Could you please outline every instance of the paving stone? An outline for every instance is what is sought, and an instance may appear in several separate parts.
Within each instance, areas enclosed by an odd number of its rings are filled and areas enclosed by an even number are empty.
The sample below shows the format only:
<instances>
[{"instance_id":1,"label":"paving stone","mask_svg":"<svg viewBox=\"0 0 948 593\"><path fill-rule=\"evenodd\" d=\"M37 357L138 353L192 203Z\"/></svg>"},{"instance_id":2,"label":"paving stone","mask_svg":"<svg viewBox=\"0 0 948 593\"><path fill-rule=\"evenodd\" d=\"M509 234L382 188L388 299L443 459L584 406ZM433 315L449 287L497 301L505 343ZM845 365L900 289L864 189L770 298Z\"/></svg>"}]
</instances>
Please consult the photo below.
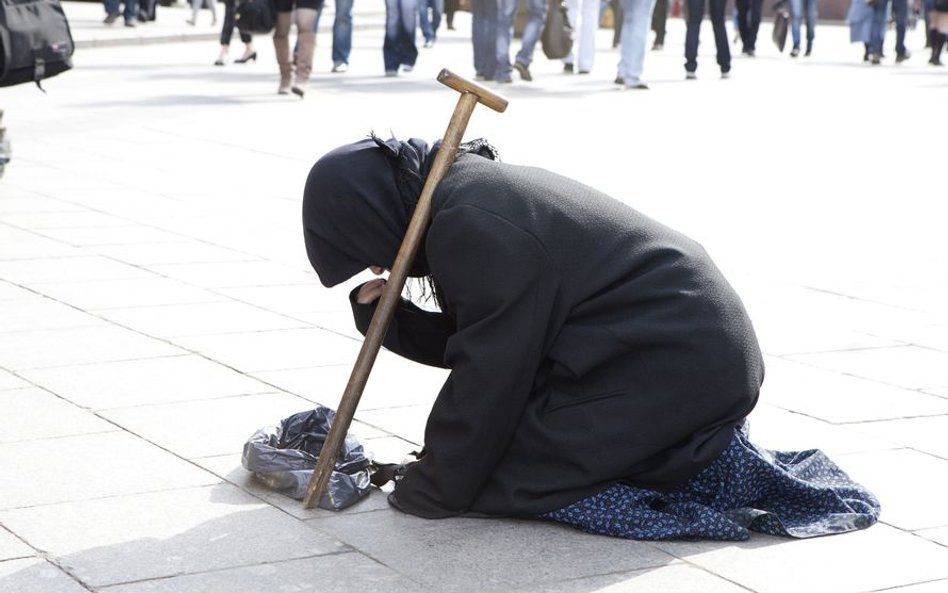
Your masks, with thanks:
<instances>
[{"instance_id":1,"label":"paving stone","mask_svg":"<svg viewBox=\"0 0 948 593\"><path fill-rule=\"evenodd\" d=\"M311 403L291 395L280 393L266 393L255 395L239 396L216 399L108 410L101 413L104 417L168 450L188 459L240 452L248 438L258 429L275 423L295 413L313 408Z\"/></svg>"},{"instance_id":2,"label":"paving stone","mask_svg":"<svg viewBox=\"0 0 948 593\"><path fill-rule=\"evenodd\" d=\"M360 408L356 413L356 418L360 421L395 435L417 446L423 446L425 429L427 422L427 417L430 412L430 405L428 406L405 406L393 408L383 408L368 410Z\"/></svg>"},{"instance_id":3,"label":"paving stone","mask_svg":"<svg viewBox=\"0 0 948 593\"><path fill-rule=\"evenodd\" d=\"M216 477L126 432L110 432L31 441L0 444L0 467L6 468L4 479L16 484L16 488L0 489L0 510L123 495L127 494L218 483ZM6 523L0 512L0 522L36 545L16 527Z\"/></svg>"},{"instance_id":4,"label":"paving stone","mask_svg":"<svg viewBox=\"0 0 948 593\"><path fill-rule=\"evenodd\" d=\"M183 352L170 345L122 328L105 326L56 330L45 330L7 334L0 333L0 365L12 370L41 368L175 355Z\"/></svg>"},{"instance_id":5,"label":"paving stone","mask_svg":"<svg viewBox=\"0 0 948 593\"><path fill-rule=\"evenodd\" d=\"M878 592L881 593L943 593L948 590L948 578L940 580L894 588Z\"/></svg>"},{"instance_id":6,"label":"paving stone","mask_svg":"<svg viewBox=\"0 0 948 593\"><path fill-rule=\"evenodd\" d=\"M397 568L408 577L440 591L486 591L512 588L542 582L553 582L607 573L614 573L668 564L673 559L650 544L587 534L564 526L546 522L491 519L452 519L430 520L411 516L392 509L368 513L322 517L308 521L315 527L325 531L380 562Z\"/></svg>"},{"instance_id":7,"label":"paving stone","mask_svg":"<svg viewBox=\"0 0 948 593\"><path fill-rule=\"evenodd\" d=\"M3 226L0 230L0 260L12 260L41 258L72 257L85 255L82 251L71 245L7 226Z\"/></svg>"},{"instance_id":8,"label":"paving stone","mask_svg":"<svg viewBox=\"0 0 948 593\"><path fill-rule=\"evenodd\" d=\"M79 211L45 212L9 213L3 215L2 220L11 225L30 230L57 228L95 228L111 226L123 226L128 225L128 221L101 213L87 210Z\"/></svg>"},{"instance_id":9,"label":"paving stone","mask_svg":"<svg viewBox=\"0 0 948 593\"><path fill-rule=\"evenodd\" d=\"M135 244L146 243L157 243L181 240L179 236L146 226L127 224L123 226L111 226L92 228L48 228L35 231L39 234L70 245L82 246Z\"/></svg>"},{"instance_id":10,"label":"paving stone","mask_svg":"<svg viewBox=\"0 0 948 593\"><path fill-rule=\"evenodd\" d=\"M800 414L786 411L766 404L758 404L749 417L750 437L755 444L772 450L795 451L819 448L832 457L845 453L886 450L901 447L896 442L865 434L862 430L863 424L839 426Z\"/></svg>"},{"instance_id":11,"label":"paving stone","mask_svg":"<svg viewBox=\"0 0 948 593\"><path fill-rule=\"evenodd\" d=\"M13 534L0 526L0 567L3 566L2 561L32 556L36 553L31 547L27 545ZM2 577L0 577L0 586L2 586ZM2 568L0 568L0 574L2 574Z\"/></svg>"},{"instance_id":12,"label":"paving stone","mask_svg":"<svg viewBox=\"0 0 948 593\"><path fill-rule=\"evenodd\" d=\"M2 521L32 544L52 555L60 565L92 587L188 574L337 553L346 550L339 542L228 484L166 491L22 509L0 513Z\"/></svg>"},{"instance_id":13,"label":"paving stone","mask_svg":"<svg viewBox=\"0 0 948 593\"><path fill-rule=\"evenodd\" d=\"M30 384L13 374L3 370L0 370L0 390L15 389L20 389L31 386Z\"/></svg>"},{"instance_id":14,"label":"paving stone","mask_svg":"<svg viewBox=\"0 0 948 593\"><path fill-rule=\"evenodd\" d=\"M760 399L769 404L830 422L838 423L948 414L948 400L916 391L909 390L780 359L768 357L766 361L766 377Z\"/></svg>"},{"instance_id":15,"label":"paving stone","mask_svg":"<svg viewBox=\"0 0 948 593\"><path fill-rule=\"evenodd\" d=\"M0 279L0 303L4 303L4 306L10 306L9 303L26 300L32 300L38 297L36 294L13 284Z\"/></svg>"},{"instance_id":16,"label":"paving stone","mask_svg":"<svg viewBox=\"0 0 948 593\"><path fill-rule=\"evenodd\" d=\"M734 584L698 568L676 561L668 565L636 571L609 574L584 578L538 584L512 590L499 588L496 593L512 591L519 593L633 593L651 592L672 593L747 593L748 589Z\"/></svg>"},{"instance_id":17,"label":"paving stone","mask_svg":"<svg viewBox=\"0 0 948 593\"><path fill-rule=\"evenodd\" d=\"M866 530L805 540L792 540L755 534L746 542L709 543L665 542L657 544L661 549L728 580L758 593L798 593L802 591L825 593L865 593L905 584L948 578L948 549L886 525L878 524Z\"/></svg>"},{"instance_id":18,"label":"paving stone","mask_svg":"<svg viewBox=\"0 0 948 593\"><path fill-rule=\"evenodd\" d=\"M272 387L224 366L195 355L187 354L144 359L26 370L22 371L23 376L35 383L78 405L94 409L103 409L175 402L268 392L273 391Z\"/></svg>"},{"instance_id":19,"label":"paving stone","mask_svg":"<svg viewBox=\"0 0 948 593\"><path fill-rule=\"evenodd\" d=\"M361 342L316 328L258 331L209 336L188 336L174 340L177 344L228 365L249 372L290 369L318 366L343 365L352 366L361 347ZM271 315L249 306L233 302L233 305L255 310L260 314ZM274 316L290 325L286 317Z\"/></svg>"},{"instance_id":20,"label":"paving stone","mask_svg":"<svg viewBox=\"0 0 948 593\"><path fill-rule=\"evenodd\" d=\"M879 348L853 351L794 356L790 358L832 370L910 389L923 389L948 385L948 352L942 352L914 346L904 346L892 348Z\"/></svg>"},{"instance_id":21,"label":"paving stone","mask_svg":"<svg viewBox=\"0 0 948 593\"><path fill-rule=\"evenodd\" d=\"M188 336L236 334L243 332L257 332L302 327L306 323L238 302L228 301L222 302L156 306L148 307L124 308L98 311L99 315L122 326L156 337L169 339Z\"/></svg>"},{"instance_id":22,"label":"paving stone","mask_svg":"<svg viewBox=\"0 0 948 593\"><path fill-rule=\"evenodd\" d=\"M266 261L240 261L234 262L196 263L165 265L153 265L148 268L165 276L178 279L193 285L208 288L257 286L291 284L300 284L308 281L312 278L302 272Z\"/></svg>"},{"instance_id":23,"label":"paving stone","mask_svg":"<svg viewBox=\"0 0 948 593\"><path fill-rule=\"evenodd\" d=\"M28 592L57 593L88 593L87 589L66 573L48 561L36 558L30 558L0 562L0 593L23 593Z\"/></svg>"},{"instance_id":24,"label":"paving stone","mask_svg":"<svg viewBox=\"0 0 948 593\"><path fill-rule=\"evenodd\" d=\"M136 267L95 255L61 259L54 258L17 260L0 262L0 277L22 285L29 286L45 283L121 279L154 276L148 272Z\"/></svg>"},{"instance_id":25,"label":"paving stone","mask_svg":"<svg viewBox=\"0 0 948 593\"><path fill-rule=\"evenodd\" d=\"M31 299L14 302L0 308L0 333L97 326L104 326L108 323L93 315L44 297L35 296Z\"/></svg>"},{"instance_id":26,"label":"paving stone","mask_svg":"<svg viewBox=\"0 0 948 593\"><path fill-rule=\"evenodd\" d=\"M948 508L943 504L944 493L948 487L948 461L907 449L840 456L837 460L850 476L867 487L875 494L882 504L882 521L903 529L911 530L948 525Z\"/></svg>"},{"instance_id":27,"label":"paving stone","mask_svg":"<svg viewBox=\"0 0 948 593\"><path fill-rule=\"evenodd\" d=\"M217 291L237 300L258 306L271 311L287 314L341 310L340 302L335 297L336 293L325 289L315 281L303 284L248 287L222 288Z\"/></svg>"},{"instance_id":28,"label":"paving stone","mask_svg":"<svg viewBox=\"0 0 948 593\"><path fill-rule=\"evenodd\" d=\"M85 210L82 206L43 196L33 191L12 186L4 188L4 198L0 203L0 213L24 213L47 212L73 212Z\"/></svg>"},{"instance_id":29,"label":"paving stone","mask_svg":"<svg viewBox=\"0 0 948 593\"><path fill-rule=\"evenodd\" d=\"M892 441L948 460L948 441L944 436L948 430L948 415L861 424L856 428L866 434Z\"/></svg>"},{"instance_id":30,"label":"paving stone","mask_svg":"<svg viewBox=\"0 0 948 593\"><path fill-rule=\"evenodd\" d=\"M253 593L285 591L323 591L329 589L334 593L364 593L368 591L383 591L387 593L418 593L420 585L404 577L394 570L378 563L358 553L351 552L283 562L246 566L205 573L103 588L102 593Z\"/></svg>"},{"instance_id":31,"label":"paving stone","mask_svg":"<svg viewBox=\"0 0 948 593\"><path fill-rule=\"evenodd\" d=\"M114 259L138 266L148 266L164 264L226 262L231 261L248 261L256 258L251 255L235 250L217 246L196 240L186 241L182 241L115 246L111 245L94 247L93 251Z\"/></svg>"},{"instance_id":32,"label":"paving stone","mask_svg":"<svg viewBox=\"0 0 948 593\"><path fill-rule=\"evenodd\" d=\"M54 437L106 432L118 430L115 426L72 404L46 391L35 388L0 391L0 407L4 412L0 417L0 443L23 441L30 441Z\"/></svg>"},{"instance_id":33,"label":"paving stone","mask_svg":"<svg viewBox=\"0 0 948 593\"><path fill-rule=\"evenodd\" d=\"M38 291L46 295L79 308L91 311L109 309L197 303L220 302L226 299L220 295L170 279L154 276L142 278L85 282L50 283L35 287Z\"/></svg>"}]
</instances>

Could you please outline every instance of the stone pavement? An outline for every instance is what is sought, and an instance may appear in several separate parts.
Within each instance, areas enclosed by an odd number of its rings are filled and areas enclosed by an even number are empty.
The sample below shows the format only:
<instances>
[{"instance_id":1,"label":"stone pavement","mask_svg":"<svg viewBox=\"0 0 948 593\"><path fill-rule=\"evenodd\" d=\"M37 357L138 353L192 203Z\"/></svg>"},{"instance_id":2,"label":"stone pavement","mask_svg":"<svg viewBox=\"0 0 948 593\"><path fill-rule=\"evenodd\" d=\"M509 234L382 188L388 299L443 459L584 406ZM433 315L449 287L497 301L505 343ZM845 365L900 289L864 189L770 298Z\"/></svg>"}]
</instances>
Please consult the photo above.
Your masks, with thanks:
<instances>
[{"instance_id":1,"label":"stone pavement","mask_svg":"<svg viewBox=\"0 0 948 593\"><path fill-rule=\"evenodd\" d=\"M306 100L279 96L272 46L259 37L259 62L215 68L216 32L208 26L187 27L185 6L159 8L159 22L132 29L103 27L98 3L67 3L79 49L74 70L46 82L47 95L27 85L0 90L14 152L0 192L0 593L144 592L251 593L274 591L492 592L945 593L948 587L948 315L948 243L944 231L944 127L937 123L948 92L947 74L925 64L920 31L910 32L911 61L870 68L839 26L821 25L813 58L793 60L764 43L756 60L736 58L731 80L716 77L709 29L704 31L698 81L683 81L681 20L672 20L665 51L647 56L648 92L618 91L611 85L618 56L601 30L595 71L572 77L538 54L534 82L498 87L512 100L506 114L477 110L466 135L490 137L508 162L542 165L592 184L700 240L739 289L757 326L769 372L751 430L760 445L782 449L823 448L883 502L882 523L866 531L801 542L754 535L747 543L620 541L538 522L462 519L426 521L392 511L379 491L344 512L311 511L254 483L239 465L241 445L254 430L316 403L335 407L359 347L344 296L361 277L329 291L320 286L304 255L299 220L300 195L307 171L319 154L371 131L434 139L442 134L456 98L433 80L443 66L471 76L468 14L431 49L423 50L415 73L383 78L379 7L357 2L357 29L350 73L329 74L331 8L323 17L314 78ZM397 460L421 444L425 416L444 374L382 353L370 380L353 428L379 460Z\"/></svg>"}]
</instances>

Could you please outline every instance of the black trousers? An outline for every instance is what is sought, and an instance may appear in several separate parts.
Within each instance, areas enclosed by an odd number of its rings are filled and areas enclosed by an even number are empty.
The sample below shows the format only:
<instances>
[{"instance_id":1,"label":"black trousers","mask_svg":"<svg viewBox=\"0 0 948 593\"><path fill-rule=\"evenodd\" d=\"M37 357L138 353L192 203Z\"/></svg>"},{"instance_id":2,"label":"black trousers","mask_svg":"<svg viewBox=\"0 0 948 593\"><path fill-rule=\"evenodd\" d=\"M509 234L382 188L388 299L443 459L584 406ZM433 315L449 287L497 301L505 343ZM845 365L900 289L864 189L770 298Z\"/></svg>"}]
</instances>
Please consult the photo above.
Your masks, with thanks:
<instances>
[{"instance_id":1,"label":"black trousers","mask_svg":"<svg viewBox=\"0 0 948 593\"><path fill-rule=\"evenodd\" d=\"M755 51L756 47L756 41L761 21L762 4L762 0L735 0L735 4L737 11L738 28L740 33L744 52Z\"/></svg>"},{"instance_id":2,"label":"black trousers","mask_svg":"<svg viewBox=\"0 0 948 593\"><path fill-rule=\"evenodd\" d=\"M223 46L229 46L231 41L233 31L235 27L236 5L236 0L224 0L225 9L224 12L223 25L220 38L220 44ZM252 41L252 34L239 31L241 41L246 44Z\"/></svg>"},{"instance_id":3,"label":"black trousers","mask_svg":"<svg viewBox=\"0 0 948 593\"><path fill-rule=\"evenodd\" d=\"M695 72L697 68L697 58L699 39L699 34L705 8L705 0L687 0L687 21L685 54L686 58L685 69L689 72ZM717 56L717 62L722 72L729 72L731 68L731 58L729 44L726 31L724 14L727 0L709 0L709 10L715 41Z\"/></svg>"}]
</instances>

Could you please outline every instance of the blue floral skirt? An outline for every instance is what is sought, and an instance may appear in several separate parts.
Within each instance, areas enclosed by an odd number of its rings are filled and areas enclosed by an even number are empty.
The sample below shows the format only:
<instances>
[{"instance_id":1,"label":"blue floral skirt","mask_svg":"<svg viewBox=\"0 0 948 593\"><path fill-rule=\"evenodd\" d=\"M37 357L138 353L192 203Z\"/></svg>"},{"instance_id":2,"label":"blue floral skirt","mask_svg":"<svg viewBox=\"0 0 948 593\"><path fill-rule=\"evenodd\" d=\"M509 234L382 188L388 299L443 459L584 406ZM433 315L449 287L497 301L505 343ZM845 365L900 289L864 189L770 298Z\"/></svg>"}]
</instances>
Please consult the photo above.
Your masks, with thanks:
<instances>
[{"instance_id":1,"label":"blue floral skirt","mask_svg":"<svg viewBox=\"0 0 948 593\"><path fill-rule=\"evenodd\" d=\"M779 452L760 449L750 442L745 427L737 430L727 449L709 466L684 485L674 490L661 492L616 482L596 494L540 516L545 519L563 523L591 533L634 539L653 540L682 539L742 540L749 538L749 530L779 536L806 538L867 528L877 521L881 505L868 490L853 481L821 451Z\"/></svg>"}]
</instances>

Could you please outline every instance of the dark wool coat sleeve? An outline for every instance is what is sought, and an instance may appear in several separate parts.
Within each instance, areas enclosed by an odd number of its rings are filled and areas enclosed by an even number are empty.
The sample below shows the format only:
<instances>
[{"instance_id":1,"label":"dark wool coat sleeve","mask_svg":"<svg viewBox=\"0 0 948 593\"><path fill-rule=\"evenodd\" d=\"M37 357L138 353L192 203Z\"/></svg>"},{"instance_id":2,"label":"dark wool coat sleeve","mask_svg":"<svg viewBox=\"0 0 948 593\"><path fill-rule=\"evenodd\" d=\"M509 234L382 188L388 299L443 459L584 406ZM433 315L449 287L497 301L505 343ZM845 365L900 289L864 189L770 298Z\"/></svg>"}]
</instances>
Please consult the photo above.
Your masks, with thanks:
<instances>
[{"instance_id":1,"label":"dark wool coat sleeve","mask_svg":"<svg viewBox=\"0 0 948 593\"><path fill-rule=\"evenodd\" d=\"M403 510L432 518L467 512L506 450L531 392L541 359L558 280L556 270L535 238L499 216L469 205L440 213L427 238L431 270L451 270L437 276L457 322L457 332L448 339L444 362L453 370L432 408L425 435L426 455L410 467L389 500Z\"/></svg>"}]
</instances>

